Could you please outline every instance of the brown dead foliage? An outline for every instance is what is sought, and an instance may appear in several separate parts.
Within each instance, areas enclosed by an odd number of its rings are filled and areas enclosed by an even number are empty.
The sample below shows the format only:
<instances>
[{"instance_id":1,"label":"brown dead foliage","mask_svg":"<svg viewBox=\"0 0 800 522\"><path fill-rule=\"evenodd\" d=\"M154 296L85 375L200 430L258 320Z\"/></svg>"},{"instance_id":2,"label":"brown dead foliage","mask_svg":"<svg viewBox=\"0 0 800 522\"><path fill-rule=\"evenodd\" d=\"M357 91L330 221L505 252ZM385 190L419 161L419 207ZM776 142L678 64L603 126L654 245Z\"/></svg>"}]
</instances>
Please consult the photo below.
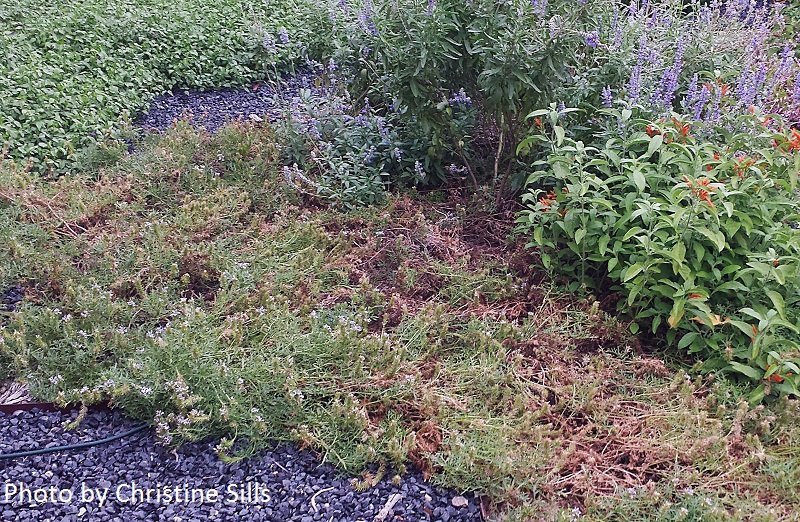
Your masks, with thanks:
<instances>
[{"instance_id":1,"label":"brown dead foliage","mask_svg":"<svg viewBox=\"0 0 800 522\"><path fill-rule=\"evenodd\" d=\"M186 253L180 259L178 265L180 277L185 281L185 288L181 295L186 298L195 297L201 297L207 301L213 301L220 286L220 273L211 264L210 258L207 254L193 253Z\"/></svg>"},{"instance_id":2,"label":"brown dead foliage","mask_svg":"<svg viewBox=\"0 0 800 522\"><path fill-rule=\"evenodd\" d=\"M669 377L674 374L661 361L646 357L637 357L627 363L598 354L588 354L572 347L569 340L546 334L522 341L507 340L504 344L508 350L509 362L516 361L515 372L528 382L529 410L543 412L538 421L547 425L546 437L556 445L554 460L547 470L548 478L544 487L548 494L565 497L569 505L581 505L588 497L612 494L622 488L649 487L670 475L675 466L690 467L697 456L706 454L702 448L677 447L663 436L672 429L670 417L675 411L659 404L627 399L621 388L635 384L635 380L644 376ZM664 389L664 401L675 392ZM602 363L592 363L589 358L602 357ZM690 396L687 400L700 403L701 397ZM576 389L583 389L585 395L575 396Z\"/></svg>"}]
</instances>

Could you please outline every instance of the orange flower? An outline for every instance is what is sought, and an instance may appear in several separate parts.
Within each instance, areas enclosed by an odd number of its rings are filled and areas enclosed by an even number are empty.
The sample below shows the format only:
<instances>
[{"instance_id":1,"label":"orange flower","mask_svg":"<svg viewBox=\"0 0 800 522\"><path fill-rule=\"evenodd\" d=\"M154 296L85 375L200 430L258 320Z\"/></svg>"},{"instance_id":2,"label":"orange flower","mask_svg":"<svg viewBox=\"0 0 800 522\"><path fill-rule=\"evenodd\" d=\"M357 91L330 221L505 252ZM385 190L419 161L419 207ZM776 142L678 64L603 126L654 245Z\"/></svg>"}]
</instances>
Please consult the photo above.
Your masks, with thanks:
<instances>
[{"instance_id":1,"label":"orange flower","mask_svg":"<svg viewBox=\"0 0 800 522\"><path fill-rule=\"evenodd\" d=\"M716 160L720 160L720 155L718 153L714 153L713 156L714 159Z\"/></svg>"},{"instance_id":2,"label":"orange flower","mask_svg":"<svg viewBox=\"0 0 800 522\"><path fill-rule=\"evenodd\" d=\"M713 166L711 165L707 165L706 170L709 171L713 170Z\"/></svg>"},{"instance_id":3,"label":"orange flower","mask_svg":"<svg viewBox=\"0 0 800 522\"><path fill-rule=\"evenodd\" d=\"M690 124L684 124L675 118L672 118L672 121L682 136L687 136L689 132L690 128Z\"/></svg>"},{"instance_id":4,"label":"orange flower","mask_svg":"<svg viewBox=\"0 0 800 522\"><path fill-rule=\"evenodd\" d=\"M701 294L693 293L691 294L689 294L688 298L691 299L699 299L703 297Z\"/></svg>"},{"instance_id":5,"label":"orange flower","mask_svg":"<svg viewBox=\"0 0 800 522\"><path fill-rule=\"evenodd\" d=\"M780 383L784 381L784 378L781 376L777 374L773 374L767 379L770 381Z\"/></svg>"}]
</instances>

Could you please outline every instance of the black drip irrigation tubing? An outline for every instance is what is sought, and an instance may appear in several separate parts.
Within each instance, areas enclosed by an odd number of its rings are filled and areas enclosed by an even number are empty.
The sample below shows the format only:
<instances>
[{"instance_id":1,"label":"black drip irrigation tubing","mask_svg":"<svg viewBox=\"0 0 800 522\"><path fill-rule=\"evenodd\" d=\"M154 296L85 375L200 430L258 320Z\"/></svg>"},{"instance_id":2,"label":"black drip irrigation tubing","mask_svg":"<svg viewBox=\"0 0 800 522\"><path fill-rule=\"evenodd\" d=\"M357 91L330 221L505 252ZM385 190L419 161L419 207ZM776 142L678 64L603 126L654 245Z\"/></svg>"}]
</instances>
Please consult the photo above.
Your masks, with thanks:
<instances>
[{"instance_id":1,"label":"black drip irrigation tubing","mask_svg":"<svg viewBox=\"0 0 800 522\"><path fill-rule=\"evenodd\" d=\"M7 454L0 454L0 460L19 458L55 452L87 448L107 443L129 436L133 435L142 431L150 426L147 424L143 424L131 430L102 439L93 441L62 446L25 451Z\"/></svg>"}]
</instances>

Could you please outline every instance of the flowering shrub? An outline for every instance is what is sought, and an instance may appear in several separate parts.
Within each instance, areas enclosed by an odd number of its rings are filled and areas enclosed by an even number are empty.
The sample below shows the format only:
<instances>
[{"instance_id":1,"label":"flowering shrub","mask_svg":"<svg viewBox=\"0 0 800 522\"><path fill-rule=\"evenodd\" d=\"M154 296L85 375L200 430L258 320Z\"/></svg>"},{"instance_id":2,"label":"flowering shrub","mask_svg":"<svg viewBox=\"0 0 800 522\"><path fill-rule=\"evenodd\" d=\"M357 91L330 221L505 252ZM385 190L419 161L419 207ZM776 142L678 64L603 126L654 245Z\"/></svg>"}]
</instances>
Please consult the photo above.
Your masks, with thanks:
<instances>
[{"instance_id":1,"label":"flowering shrub","mask_svg":"<svg viewBox=\"0 0 800 522\"><path fill-rule=\"evenodd\" d=\"M596 44L597 35L589 29L591 19L612 1L579 2L577 9L571 1L518 0L513 2L434 0L425 3L410 1L350 2L343 0L332 10L337 46L336 62L354 71L355 92L366 91L373 102L394 112L426 142L427 155L438 165L453 164L466 171L476 186L478 178L491 176L500 191L513 170L513 147L524 115L555 95L570 79L569 69L578 63L578 54ZM473 105L485 125L473 133L464 108ZM437 177L446 178L450 171L438 167Z\"/></svg>"},{"instance_id":2,"label":"flowering shrub","mask_svg":"<svg viewBox=\"0 0 800 522\"><path fill-rule=\"evenodd\" d=\"M383 199L385 189L391 184L414 185L427 183L433 178L443 179L443 167L428 153L432 144L420 134L416 120L403 119L397 111L382 113L365 98L363 107L354 109L352 100L345 88L338 95L331 88L322 95L307 90L294 98L279 124L280 136L284 142L283 154L286 165L283 169L284 178L299 191L312 194L345 208L374 203ZM455 94L449 102L460 113L465 125L471 120L470 101L463 91ZM335 62L330 62L328 66L330 79L336 85Z\"/></svg>"},{"instance_id":3,"label":"flowering shrub","mask_svg":"<svg viewBox=\"0 0 800 522\"><path fill-rule=\"evenodd\" d=\"M592 52L588 53L561 101L576 107L582 103L610 106L615 98L642 107L656 117L677 109L693 115L694 119L717 120L725 97L735 96L736 104L728 109L742 112L755 105L783 115L791 121L797 121L797 109L800 98L800 69L796 64L794 44L784 40L785 29L784 4L752 0L713 1L703 4L670 0L665 2L635 1L618 4L610 13L600 17Z\"/></svg>"},{"instance_id":4,"label":"flowering shrub","mask_svg":"<svg viewBox=\"0 0 800 522\"><path fill-rule=\"evenodd\" d=\"M520 144L523 150L539 143L551 151L528 178L529 191L522 197L528 208L517 219L522 229L532 234L531 246L541 247L543 265L571 281L571 288L588 287L620 293L618 307L632 318L631 331L645 325L655 333L665 333L668 342L706 358L703 369L741 375L760 383L752 397L754 401L772 393L800 395L800 258L800 196L798 189L800 133L783 127L757 112L705 126L678 114L657 121L637 120L631 110L606 109L603 113L615 126L616 138L598 131L599 140L589 145L566 136L562 115L554 110L533 113L546 118L539 131Z\"/></svg>"}]
</instances>

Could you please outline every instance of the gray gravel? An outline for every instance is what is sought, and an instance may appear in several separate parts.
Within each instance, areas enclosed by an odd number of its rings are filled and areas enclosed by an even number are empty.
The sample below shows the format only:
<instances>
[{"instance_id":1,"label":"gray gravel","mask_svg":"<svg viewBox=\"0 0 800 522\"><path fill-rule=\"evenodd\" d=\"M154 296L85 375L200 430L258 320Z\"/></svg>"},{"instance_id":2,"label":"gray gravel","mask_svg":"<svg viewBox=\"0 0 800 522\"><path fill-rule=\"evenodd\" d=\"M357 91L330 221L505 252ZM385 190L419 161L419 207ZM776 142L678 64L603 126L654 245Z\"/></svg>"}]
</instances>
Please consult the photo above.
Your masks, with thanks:
<instances>
[{"instance_id":1,"label":"gray gravel","mask_svg":"<svg viewBox=\"0 0 800 522\"><path fill-rule=\"evenodd\" d=\"M238 119L259 121L277 119L281 114L280 105L296 97L301 89L310 89L319 95L320 91L314 83L318 76L308 71L302 71L295 75L285 78L278 82L267 81L252 85L245 89L223 89L206 92L181 92L157 97L150 105L149 109L137 117L135 125L144 129L162 131L170 126L174 120L190 116L194 123L212 133L225 124Z\"/></svg>"},{"instance_id":2,"label":"gray gravel","mask_svg":"<svg viewBox=\"0 0 800 522\"><path fill-rule=\"evenodd\" d=\"M480 521L478 499L472 495L442 490L424 481L418 473L411 471L404 476L399 487L386 480L364 493L353 492L348 478L328 464L321 464L313 453L286 445L266 450L256 457L234 464L224 464L214 453L215 441L185 445L173 453L156 443L151 430L96 447L0 461L0 513L2 520L127 522L132 521L295 521L300 522L375 521L393 495L402 495L383 521ZM119 412L93 411L75 431L65 431L62 424L78 415L35 411L0 416L0 454L100 439L134 428L136 424L123 418ZM144 491L151 489L150 501L130 503L133 486ZM195 502L186 502L185 487ZM98 489L105 500L100 506ZM455 508L464 501L468 501L465 507Z\"/></svg>"}]
</instances>

